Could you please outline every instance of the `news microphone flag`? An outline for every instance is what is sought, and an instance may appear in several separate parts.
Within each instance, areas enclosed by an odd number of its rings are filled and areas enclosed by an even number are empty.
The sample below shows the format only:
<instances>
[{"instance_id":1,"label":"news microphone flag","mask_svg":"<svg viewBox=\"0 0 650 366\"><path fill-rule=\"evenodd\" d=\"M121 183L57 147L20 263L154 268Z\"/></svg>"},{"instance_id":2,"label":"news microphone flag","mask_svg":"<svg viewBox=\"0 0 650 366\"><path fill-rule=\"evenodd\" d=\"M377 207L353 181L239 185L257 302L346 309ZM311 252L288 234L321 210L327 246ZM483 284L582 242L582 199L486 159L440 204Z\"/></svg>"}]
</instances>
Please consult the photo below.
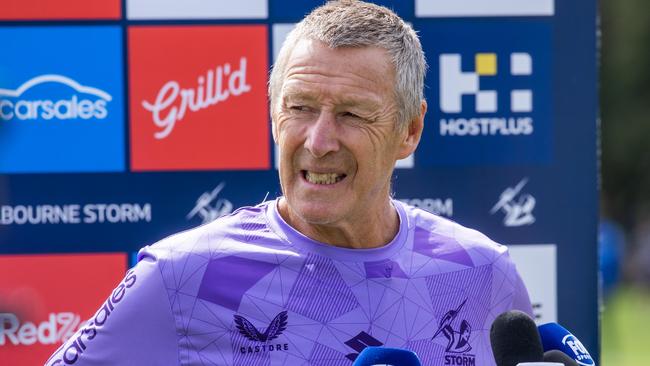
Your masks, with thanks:
<instances>
[{"instance_id":1,"label":"news microphone flag","mask_svg":"<svg viewBox=\"0 0 650 366\"><path fill-rule=\"evenodd\" d=\"M379 347L366 347L359 355L354 362L352 366L423 366L415 353L411 351L397 348Z\"/></svg>"},{"instance_id":2,"label":"news microphone flag","mask_svg":"<svg viewBox=\"0 0 650 366\"><path fill-rule=\"evenodd\" d=\"M561 351L574 360L578 365L587 366L595 366L595 362L583 344L572 334L568 330L556 323L546 323L538 327L542 342L544 351L557 350Z\"/></svg>"}]
</instances>

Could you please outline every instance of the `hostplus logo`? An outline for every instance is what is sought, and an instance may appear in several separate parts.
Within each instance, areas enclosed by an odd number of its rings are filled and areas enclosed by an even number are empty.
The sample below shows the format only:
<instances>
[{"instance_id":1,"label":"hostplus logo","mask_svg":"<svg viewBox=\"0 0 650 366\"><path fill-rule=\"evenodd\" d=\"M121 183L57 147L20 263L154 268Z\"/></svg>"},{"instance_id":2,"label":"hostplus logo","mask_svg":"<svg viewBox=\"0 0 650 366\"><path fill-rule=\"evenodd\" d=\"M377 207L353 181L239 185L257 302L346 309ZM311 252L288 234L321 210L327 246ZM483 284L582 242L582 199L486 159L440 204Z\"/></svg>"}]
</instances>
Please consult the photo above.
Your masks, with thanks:
<instances>
[{"instance_id":1,"label":"hostplus logo","mask_svg":"<svg viewBox=\"0 0 650 366\"><path fill-rule=\"evenodd\" d=\"M87 120L91 119L102 120L108 116L107 104L112 100L112 96L105 91L91 86L85 86L67 76L55 74L45 74L30 79L14 90L8 89L0 89L0 120L7 121L17 120L21 121L38 120L71 120L76 119ZM39 87L46 87L47 84L55 84L72 91L67 98L50 98L28 97L27 95L37 94Z\"/></svg>"},{"instance_id":2,"label":"hostplus logo","mask_svg":"<svg viewBox=\"0 0 650 366\"><path fill-rule=\"evenodd\" d=\"M234 205L228 199L222 198L218 198L218 196L225 186L225 182L222 182L211 191L205 192L199 196L193 209L186 216L187 220L190 220L198 215L202 220L203 224L211 222L218 218L231 213L233 211Z\"/></svg>"},{"instance_id":3,"label":"hostplus logo","mask_svg":"<svg viewBox=\"0 0 650 366\"><path fill-rule=\"evenodd\" d=\"M432 340L441 336L447 339L447 345L445 351L445 365L476 366L476 360L475 355L467 353L473 349L469 341L472 330L471 326L467 320L456 321L461 312L463 307L466 304L467 298L455 309L449 310L440 320L438 328L434 334Z\"/></svg>"},{"instance_id":4,"label":"hostplus logo","mask_svg":"<svg viewBox=\"0 0 650 366\"><path fill-rule=\"evenodd\" d=\"M471 71L462 71L462 54L440 54L440 110L449 117L441 118L439 122L439 132L441 136L488 136L531 135L534 130L534 121L531 115L533 111L533 90L529 88L525 89L515 89L507 91L489 89L481 87L482 81L498 78L498 64L502 59L495 53L475 53L474 58L475 69ZM531 55L525 52L514 52L509 54L509 77L528 78L533 75L533 63ZM464 95L473 96L475 101L474 111L468 111L467 107L462 104ZM499 110L499 98L509 97L509 108L505 110ZM459 114L475 114L477 117L454 116Z\"/></svg>"},{"instance_id":5,"label":"hostplus logo","mask_svg":"<svg viewBox=\"0 0 650 366\"><path fill-rule=\"evenodd\" d=\"M239 351L243 354L278 351L286 351L290 349L288 343L270 343L280 336L285 331L288 324L288 318L287 311L282 311L272 320L264 332L262 332L247 319L239 315L234 315L234 320L239 333L249 340L255 342L253 345L241 346Z\"/></svg>"}]
</instances>

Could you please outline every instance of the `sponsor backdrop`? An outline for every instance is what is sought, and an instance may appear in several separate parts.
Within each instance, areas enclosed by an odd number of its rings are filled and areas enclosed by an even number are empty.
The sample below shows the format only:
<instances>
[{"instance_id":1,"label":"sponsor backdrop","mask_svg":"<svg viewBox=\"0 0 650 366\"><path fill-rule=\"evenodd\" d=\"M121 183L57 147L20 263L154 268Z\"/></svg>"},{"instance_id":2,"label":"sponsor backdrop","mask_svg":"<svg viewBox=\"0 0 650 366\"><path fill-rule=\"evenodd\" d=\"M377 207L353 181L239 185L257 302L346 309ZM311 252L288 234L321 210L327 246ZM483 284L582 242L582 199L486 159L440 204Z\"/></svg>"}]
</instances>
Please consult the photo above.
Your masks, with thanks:
<instances>
[{"instance_id":1,"label":"sponsor backdrop","mask_svg":"<svg viewBox=\"0 0 650 366\"><path fill-rule=\"evenodd\" d=\"M279 196L276 156L270 133L266 92L267 72L286 34L305 13L323 1L256 0L220 1L103 0L90 3L76 0L9 0L0 16L0 38L5 39L0 66L0 352L11 364L39 364L86 320L99 321L108 314L92 312L118 302L127 283L111 293L135 258L137 250L170 234L208 222L243 205L251 205ZM531 294L538 322L559 321L580 338L592 354L598 354L598 302L596 240L598 182L597 157L596 1L570 2L547 0L384 0L375 2L393 8L419 32L430 65L425 86L429 109L421 145L414 155L398 163L394 180L394 197L483 231L497 241L508 245Z\"/></svg>"}]
</instances>

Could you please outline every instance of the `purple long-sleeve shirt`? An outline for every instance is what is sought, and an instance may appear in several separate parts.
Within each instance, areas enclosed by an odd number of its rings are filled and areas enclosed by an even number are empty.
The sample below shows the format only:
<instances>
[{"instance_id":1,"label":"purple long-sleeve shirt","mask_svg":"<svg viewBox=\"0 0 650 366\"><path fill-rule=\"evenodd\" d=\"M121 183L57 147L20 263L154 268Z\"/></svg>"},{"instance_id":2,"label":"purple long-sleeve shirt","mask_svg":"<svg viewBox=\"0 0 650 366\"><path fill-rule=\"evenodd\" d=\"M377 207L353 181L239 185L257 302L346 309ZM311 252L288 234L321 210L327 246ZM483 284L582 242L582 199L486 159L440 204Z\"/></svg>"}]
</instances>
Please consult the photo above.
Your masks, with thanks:
<instances>
[{"instance_id":1,"label":"purple long-sleeve shirt","mask_svg":"<svg viewBox=\"0 0 650 366\"><path fill-rule=\"evenodd\" d=\"M489 339L490 324L498 314L514 308L532 314L528 294L504 246L495 243L482 234L424 211L393 201L400 218L399 232L389 244L376 249L348 249L331 246L309 239L288 225L279 215L276 200L253 207L246 207L206 225L174 235L139 251L140 260L91 319L47 361L47 365L160 365L293 365L350 365L363 347L382 345L409 349L416 352L424 365L494 365Z\"/></svg>"}]
</instances>

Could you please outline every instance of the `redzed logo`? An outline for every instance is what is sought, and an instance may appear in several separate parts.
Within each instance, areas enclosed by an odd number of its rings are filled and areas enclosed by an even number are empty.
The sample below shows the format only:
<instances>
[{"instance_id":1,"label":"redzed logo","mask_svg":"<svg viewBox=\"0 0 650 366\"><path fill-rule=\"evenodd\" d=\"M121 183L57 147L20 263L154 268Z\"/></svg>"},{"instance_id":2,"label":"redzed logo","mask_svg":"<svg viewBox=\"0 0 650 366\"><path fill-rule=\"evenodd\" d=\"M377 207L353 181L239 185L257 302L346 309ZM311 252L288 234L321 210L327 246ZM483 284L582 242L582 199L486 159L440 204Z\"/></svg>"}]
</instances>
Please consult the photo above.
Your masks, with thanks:
<instances>
[{"instance_id":1,"label":"redzed logo","mask_svg":"<svg viewBox=\"0 0 650 366\"><path fill-rule=\"evenodd\" d=\"M267 50L267 26L252 25L248 26L213 26L131 27L129 31L131 95L131 168L136 171L230 169L266 169L270 166L268 109L266 100Z\"/></svg>"},{"instance_id":2,"label":"redzed logo","mask_svg":"<svg viewBox=\"0 0 650 366\"><path fill-rule=\"evenodd\" d=\"M79 328L81 321L79 315L69 312L62 312L60 313L50 313L48 319L38 324L27 321L22 324L16 315L11 313L0 313L0 347L6 344L19 345L31 345L37 343L42 345L61 344L68 340Z\"/></svg>"},{"instance_id":3,"label":"redzed logo","mask_svg":"<svg viewBox=\"0 0 650 366\"><path fill-rule=\"evenodd\" d=\"M97 309L98 304L106 302L106 297L121 280L126 271L127 258L125 253L109 254L24 255L0 255L0 349L2 349L2 364L13 365L32 365L43 364L54 351L83 327L89 327L85 320L91 318Z\"/></svg>"},{"instance_id":4,"label":"redzed logo","mask_svg":"<svg viewBox=\"0 0 650 366\"><path fill-rule=\"evenodd\" d=\"M83 0L3 0L2 7L0 14L0 20L65 19L119 19L121 16L121 0L115 0L89 1Z\"/></svg>"}]
</instances>

